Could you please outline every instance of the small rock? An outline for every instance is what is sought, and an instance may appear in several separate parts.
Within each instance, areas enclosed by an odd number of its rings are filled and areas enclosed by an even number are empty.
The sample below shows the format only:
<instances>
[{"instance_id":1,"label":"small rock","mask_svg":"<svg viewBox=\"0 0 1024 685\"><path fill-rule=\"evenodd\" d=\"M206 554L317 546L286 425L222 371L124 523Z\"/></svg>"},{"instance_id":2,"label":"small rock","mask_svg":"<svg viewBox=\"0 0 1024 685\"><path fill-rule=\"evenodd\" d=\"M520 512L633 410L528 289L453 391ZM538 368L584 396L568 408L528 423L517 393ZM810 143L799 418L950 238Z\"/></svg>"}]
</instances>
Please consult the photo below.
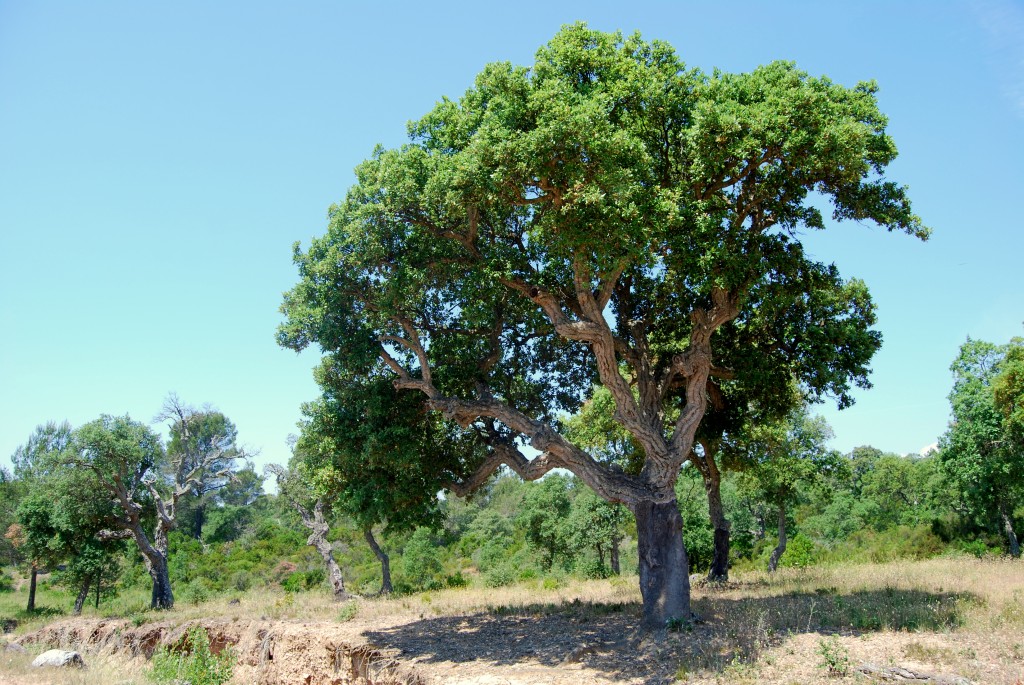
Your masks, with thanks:
<instances>
[{"instance_id":1,"label":"small rock","mask_svg":"<svg viewBox=\"0 0 1024 685\"><path fill-rule=\"evenodd\" d=\"M227 603L230 605L238 605L240 604L240 600L236 598L234 598Z\"/></svg>"},{"instance_id":2,"label":"small rock","mask_svg":"<svg viewBox=\"0 0 1024 685\"><path fill-rule=\"evenodd\" d=\"M566 656L562 663L567 664L578 663L585 657L596 653L596 647L584 644L583 644Z\"/></svg>"},{"instance_id":3,"label":"small rock","mask_svg":"<svg viewBox=\"0 0 1024 685\"><path fill-rule=\"evenodd\" d=\"M31 664L32 668L49 667L70 667L83 668L85 665L84 661L78 652L65 650L53 649L40 654Z\"/></svg>"},{"instance_id":4,"label":"small rock","mask_svg":"<svg viewBox=\"0 0 1024 685\"><path fill-rule=\"evenodd\" d=\"M26 653L28 650L21 645L17 643L9 643L4 647L5 651L19 653Z\"/></svg>"}]
</instances>

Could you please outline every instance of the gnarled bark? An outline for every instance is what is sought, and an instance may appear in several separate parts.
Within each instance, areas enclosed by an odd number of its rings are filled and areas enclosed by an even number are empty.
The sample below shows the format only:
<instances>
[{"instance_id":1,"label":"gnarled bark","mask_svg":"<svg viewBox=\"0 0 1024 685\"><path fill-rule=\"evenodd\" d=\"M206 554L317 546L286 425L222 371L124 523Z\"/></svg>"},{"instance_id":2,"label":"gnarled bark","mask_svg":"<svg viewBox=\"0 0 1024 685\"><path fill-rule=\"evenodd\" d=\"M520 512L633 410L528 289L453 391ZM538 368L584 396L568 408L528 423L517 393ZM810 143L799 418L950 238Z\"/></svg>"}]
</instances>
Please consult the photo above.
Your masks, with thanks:
<instances>
[{"instance_id":1,"label":"gnarled bark","mask_svg":"<svg viewBox=\"0 0 1024 685\"><path fill-rule=\"evenodd\" d=\"M686 622L691 621L690 594L687 554L682 536L682 520L676 500L667 503L641 502L633 507L637 525L640 585L643 603L644 627L657 631L665 629L669 620L680 620Z\"/></svg>"},{"instance_id":2,"label":"gnarled bark","mask_svg":"<svg viewBox=\"0 0 1024 685\"><path fill-rule=\"evenodd\" d=\"M307 544L314 547L321 557L326 567L333 594L335 600L344 600L349 598L344 583L342 572L333 555L333 544L328 540L329 528L324 515L324 505L322 500L317 500L311 512L297 503L292 502L302 518L302 522L311 532L307 539Z\"/></svg>"},{"instance_id":3,"label":"gnarled bark","mask_svg":"<svg viewBox=\"0 0 1024 685\"><path fill-rule=\"evenodd\" d=\"M379 561L381 565L382 585L379 594L384 595L392 593L393 589L390 571L390 561L389 557L382 549L377 542L373 534L371 526L365 526L363 530L365 539Z\"/></svg>"}]
</instances>

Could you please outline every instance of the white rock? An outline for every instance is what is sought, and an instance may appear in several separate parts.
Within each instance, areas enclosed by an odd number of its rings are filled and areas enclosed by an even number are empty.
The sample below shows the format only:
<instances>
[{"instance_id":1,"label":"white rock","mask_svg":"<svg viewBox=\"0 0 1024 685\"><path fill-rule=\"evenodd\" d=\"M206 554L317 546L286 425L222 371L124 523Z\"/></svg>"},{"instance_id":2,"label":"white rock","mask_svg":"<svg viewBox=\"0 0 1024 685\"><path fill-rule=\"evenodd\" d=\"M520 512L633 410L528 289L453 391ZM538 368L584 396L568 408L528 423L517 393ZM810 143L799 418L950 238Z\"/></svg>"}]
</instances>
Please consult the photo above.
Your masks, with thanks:
<instances>
[{"instance_id":1,"label":"white rock","mask_svg":"<svg viewBox=\"0 0 1024 685\"><path fill-rule=\"evenodd\" d=\"M83 668L85 664L81 656L78 652L65 650L53 649L40 654L31 664L32 668L49 667L72 667Z\"/></svg>"}]
</instances>

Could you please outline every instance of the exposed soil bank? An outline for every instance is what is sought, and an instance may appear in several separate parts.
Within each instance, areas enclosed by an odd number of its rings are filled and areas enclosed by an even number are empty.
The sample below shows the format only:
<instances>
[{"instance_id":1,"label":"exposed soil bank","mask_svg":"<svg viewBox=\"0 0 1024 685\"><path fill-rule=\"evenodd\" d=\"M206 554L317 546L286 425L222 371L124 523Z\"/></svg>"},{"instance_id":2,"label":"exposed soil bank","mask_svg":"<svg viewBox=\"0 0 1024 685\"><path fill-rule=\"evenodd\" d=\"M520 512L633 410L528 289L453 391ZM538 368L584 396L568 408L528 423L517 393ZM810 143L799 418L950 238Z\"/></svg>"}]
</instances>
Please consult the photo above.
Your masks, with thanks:
<instances>
[{"instance_id":1,"label":"exposed soil bank","mask_svg":"<svg viewBox=\"0 0 1024 685\"><path fill-rule=\"evenodd\" d=\"M219 653L228 647L234 654L237 662L233 682L272 685L291 683L306 685L419 685L425 682L415 671L400 664L393 654L353 640L350 633L337 624L316 622L202 620L179 623L157 622L136 626L124 619L92 620L72 619L53 623L18 640L24 644L36 643L48 646L148 658L163 644L175 648L183 644L188 630L195 624L203 625L209 635L212 651Z\"/></svg>"}]
</instances>

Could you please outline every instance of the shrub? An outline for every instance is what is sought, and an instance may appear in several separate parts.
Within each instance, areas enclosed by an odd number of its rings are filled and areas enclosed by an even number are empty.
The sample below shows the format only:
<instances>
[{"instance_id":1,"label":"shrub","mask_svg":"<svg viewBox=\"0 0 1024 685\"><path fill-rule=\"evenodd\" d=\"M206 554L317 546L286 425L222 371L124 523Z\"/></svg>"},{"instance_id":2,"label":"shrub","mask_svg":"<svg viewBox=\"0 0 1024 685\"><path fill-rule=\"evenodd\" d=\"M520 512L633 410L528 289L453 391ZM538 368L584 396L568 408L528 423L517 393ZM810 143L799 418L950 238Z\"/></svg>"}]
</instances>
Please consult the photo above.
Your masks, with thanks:
<instances>
[{"instance_id":1,"label":"shrub","mask_svg":"<svg viewBox=\"0 0 1024 685\"><path fill-rule=\"evenodd\" d=\"M152 677L158 683L186 682L192 685L221 685L231 678L233 657L229 649L217 656L210 651L209 638L205 630L199 626L193 626L188 632L185 643L179 651L175 652L164 646L154 654L152 661Z\"/></svg>"},{"instance_id":2,"label":"shrub","mask_svg":"<svg viewBox=\"0 0 1024 685\"><path fill-rule=\"evenodd\" d=\"M201 580L194 580L185 584L179 594L179 598L186 603L196 605L200 604L208 600L210 595L208 587Z\"/></svg>"},{"instance_id":3,"label":"shrub","mask_svg":"<svg viewBox=\"0 0 1024 685\"><path fill-rule=\"evenodd\" d=\"M324 584L326 580L326 571L321 568L316 568L308 571L304 574L304 586L306 590L312 590Z\"/></svg>"},{"instance_id":4,"label":"shrub","mask_svg":"<svg viewBox=\"0 0 1024 685\"><path fill-rule=\"evenodd\" d=\"M850 665L850 660L848 650L842 645L837 636L833 636L819 640L817 653L823 658L819 666L827 672L831 676L841 677L846 676L849 671Z\"/></svg>"},{"instance_id":5,"label":"shrub","mask_svg":"<svg viewBox=\"0 0 1024 685\"><path fill-rule=\"evenodd\" d=\"M251 574L246 571L235 571L230 578L230 586L234 589L243 592L249 590L252 584L252 579Z\"/></svg>"},{"instance_id":6,"label":"shrub","mask_svg":"<svg viewBox=\"0 0 1024 685\"><path fill-rule=\"evenodd\" d=\"M469 583L460 571L456 572L456 573L445 576L444 581L444 586L448 588L461 588L466 587Z\"/></svg>"},{"instance_id":7,"label":"shrub","mask_svg":"<svg viewBox=\"0 0 1024 685\"><path fill-rule=\"evenodd\" d=\"M484 575L484 582L487 587L495 588L509 585L515 582L515 572L513 568L508 565L500 565L494 567Z\"/></svg>"},{"instance_id":8,"label":"shrub","mask_svg":"<svg viewBox=\"0 0 1024 685\"><path fill-rule=\"evenodd\" d=\"M302 591L306 589L306 574L302 572L294 572L289 575L281 582L281 586L284 591L293 593Z\"/></svg>"},{"instance_id":9,"label":"shrub","mask_svg":"<svg viewBox=\"0 0 1024 685\"><path fill-rule=\"evenodd\" d=\"M0 572L0 593L5 593L13 591L13 585L10 576L3 572Z\"/></svg>"},{"instance_id":10,"label":"shrub","mask_svg":"<svg viewBox=\"0 0 1024 685\"><path fill-rule=\"evenodd\" d=\"M993 553L993 550L986 545L984 541L976 539L974 540L960 542L958 546L961 551L972 555L978 558L982 558Z\"/></svg>"},{"instance_id":11,"label":"shrub","mask_svg":"<svg viewBox=\"0 0 1024 685\"><path fill-rule=\"evenodd\" d=\"M780 561L780 565L784 567L805 568L815 563L818 556L816 546L812 540L801 533L797 533L789 542L785 552Z\"/></svg>"},{"instance_id":12,"label":"shrub","mask_svg":"<svg viewBox=\"0 0 1024 685\"><path fill-rule=\"evenodd\" d=\"M576 560L575 571L578 576L585 579L603 579L609 577L609 571L605 565L600 562L597 558L591 557L583 557Z\"/></svg>"}]
</instances>

